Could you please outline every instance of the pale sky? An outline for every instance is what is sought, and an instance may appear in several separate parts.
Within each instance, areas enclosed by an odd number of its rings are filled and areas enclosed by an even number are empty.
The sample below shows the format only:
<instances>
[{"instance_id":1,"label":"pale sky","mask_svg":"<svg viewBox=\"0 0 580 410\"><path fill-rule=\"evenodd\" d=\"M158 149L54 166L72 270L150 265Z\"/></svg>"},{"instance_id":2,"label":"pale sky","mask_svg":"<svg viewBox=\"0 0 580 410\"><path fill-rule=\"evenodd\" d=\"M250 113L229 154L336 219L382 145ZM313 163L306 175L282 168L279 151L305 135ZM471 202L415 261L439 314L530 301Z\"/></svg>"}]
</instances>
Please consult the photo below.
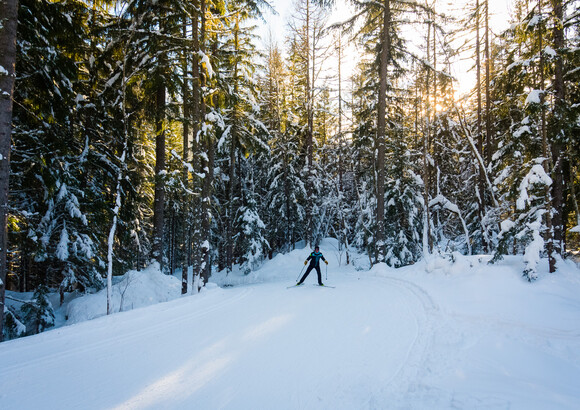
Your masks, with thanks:
<instances>
[{"instance_id":1,"label":"pale sky","mask_svg":"<svg viewBox=\"0 0 580 410\"><path fill-rule=\"evenodd\" d=\"M292 11L294 0L267 0L279 14L274 16L272 13L266 12L264 17L274 33L276 39L281 43L283 40L285 31L287 27L287 23ZM489 0L493 30L498 31L507 28L507 21L510 8L511 0ZM474 2L476 0L458 0L456 1L446 1L440 2L440 8L447 9L452 9L463 10L464 4L468 1ZM345 5L349 0L336 0L336 8L339 10L335 13L337 21L341 18L341 11L347 10Z\"/></svg>"},{"instance_id":2,"label":"pale sky","mask_svg":"<svg viewBox=\"0 0 580 410\"><path fill-rule=\"evenodd\" d=\"M292 13L294 0L269 0L269 2L277 11L279 15L274 15L268 11L263 14L267 24L259 23L261 26L259 30L259 34L265 44L268 37L268 32L271 31L273 39L281 49L284 49L284 42L289 19ZM496 34L507 28L510 10L511 0L489 0L491 24L492 29ZM459 80L455 86L462 94L473 88L475 82L474 73L468 73L467 70L473 65L473 61L467 60L459 61L452 67L452 74ZM438 9L450 14L456 12L464 13L465 5L469 2L474 3L475 0L448 0L444 1L438 1ZM336 9L329 21L338 21L343 20L350 15L346 5L349 0L336 0ZM347 79L356 62L360 59L356 51L351 50L352 56L345 55L343 63L344 80Z\"/></svg>"}]
</instances>

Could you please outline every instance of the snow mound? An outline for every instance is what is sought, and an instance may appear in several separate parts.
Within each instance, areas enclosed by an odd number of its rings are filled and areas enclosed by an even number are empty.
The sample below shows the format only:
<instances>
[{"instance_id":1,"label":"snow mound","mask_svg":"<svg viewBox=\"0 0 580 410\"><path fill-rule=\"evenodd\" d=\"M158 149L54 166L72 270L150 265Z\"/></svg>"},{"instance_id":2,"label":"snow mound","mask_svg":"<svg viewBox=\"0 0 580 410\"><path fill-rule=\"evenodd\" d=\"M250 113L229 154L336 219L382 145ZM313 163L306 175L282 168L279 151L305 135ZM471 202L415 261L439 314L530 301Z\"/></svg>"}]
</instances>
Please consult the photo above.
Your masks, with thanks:
<instances>
[{"instance_id":1,"label":"snow mound","mask_svg":"<svg viewBox=\"0 0 580 410\"><path fill-rule=\"evenodd\" d=\"M113 285L112 298L113 313L126 311L176 299L181 296L181 281L175 277L166 275L161 272L158 262L154 263L142 271L133 270L126 273L119 282ZM69 303L67 310L67 324L73 324L106 315L107 297L107 290L103 289L97 293L88 295L75 299Z\"/></svg>"}]
</instances>

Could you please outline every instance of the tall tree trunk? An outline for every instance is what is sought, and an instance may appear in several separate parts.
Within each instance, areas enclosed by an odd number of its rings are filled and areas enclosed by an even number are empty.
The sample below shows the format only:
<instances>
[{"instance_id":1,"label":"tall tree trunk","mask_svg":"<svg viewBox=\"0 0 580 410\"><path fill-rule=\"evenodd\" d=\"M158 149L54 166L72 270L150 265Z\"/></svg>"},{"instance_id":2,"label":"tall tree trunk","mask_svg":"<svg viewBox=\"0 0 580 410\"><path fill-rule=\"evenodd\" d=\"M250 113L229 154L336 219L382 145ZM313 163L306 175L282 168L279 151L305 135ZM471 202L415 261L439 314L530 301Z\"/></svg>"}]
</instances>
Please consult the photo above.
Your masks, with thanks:
<instances>
[{"instance_id":1,"label":"tall tree trunk","mask_svg":"<svg viewBox=\"0 0 580 410\"><path fill-rule=\"evenodd\" d=\"M564 72L562 55L565 45L563 22L563 5L561 0L551 0L552 7L555 20L554 35L554 45L558 55L554 63L554 81L553 85L554 91L554 121L557 126L551 142L553 166L552 175L553 182L552 189L552 197L554 212L553 222L555 251L561 254L565 251L565 241L566 219L564 216L564 179L563 175L564 163L564 152L562 145L560 133L561 127L564 121L563 114L563 106L565 102L565 93Z\"/></svg>"},{"instance_id":2,"label":"tall tree trunk","mask_svg":"<svg viewBox=\"0 0 580 410\"><path fill-rule=\"evenodd\" d=\"M167 64L166 45L163 37L165 33L164 21L162 17L159 24L158 45L158 59L155 76L156 85L155 96L155 155L156 159L154 171L155 173L155 180L153 214L153 236L152 253L153 259L157 261L163 270L164 232L165 186L166 150L165 132L166 122L166 81ZM163 16L165 12L162 5L158 4L157 12Z\"/></svg>"},{"instance_id":3,"label":"tall tree trunk","mask_svg":"<svg viewBox=\"0 0 580 410\"><path fill-rule=\"evenodd\" d=\"M541 21L539 35L539 52L540 58L539 62L540 80L540 89L542 93L541 102L541 126L542 148L542 154L544 158L544 170L549 176L551 172L551 158L549 154L550 149L547 134L546 117L545 98L544 49L543 51L544 38L543 21ZM551 188L546 185L545 192L545 204L546 208L545 217L546 230L545 237L545 247L549 262L549 270L551 274L556 271L556 263L553 252L553 223L551 214L552 210L551 203ZM538 0L538 12L542 17L542 0Z\"/></svg>"},{"instance_id":4,"label":"tall tree trunk","mask_svg":"<svg viewBox=\"0 0 580 410\"><path fill-rule=\"evenodd\" d=\"M288 245L294 246L295 241L294 234L293 224L290 216L291 214L292 205L291 186L289 176L289 155L286 151L287 148L285 148L283 163L284 188L284 192L286 213L286 234L284 246Z\"/></svg>"},{"instance_id":5,"label":"tall tree trunk","mask_svg":"<svg viewBox=\"0 0 580 410\"><path fill-rule=\"evenodd\" d=\"M491 107L490 78L491 74L490 63L490 46L489 35L490 31L489 24L489 0L484 0L485 14L485 31L484 35L485 41L484 47L485 59L485 147L483 151L485 151L485 156L484 163L487 167L491 164L493 152L491 114ZM480 179L481 201L484 214L481 215L484 219L487 212L488 201L488 197L485 180L485 171L482 167L480 171ZM483 249L486 253L490 251L490 241L483 219L480 221L482 229L482 239Z\"/></svg>"},{"instance_id":6,"label":"tall tree trunk","mask_svg":"<svg viewBox=\"0 0 580 410\"><path fill-rule=\"evenodd\" d=\"M490 46L489 33L490 35L489 20L489 0L484 0L485 14L485 69L486 73L485 78L485 90L486 98L485 111L486 133L486 164L490 164L492 160L493 149L493 140L491 118L491 106L492 102L491 100L490 85L491 73Z\"/></svg>"},{"instance_id":7,"label":"tall tree trunk","mask_svg":"<svg viewBox=\"0 0 580 410\"><path fill-rule=\"evenodd\" d=\"M192 23L192 46L193 48L191 65L191 110L192 158L196 158L203 152L203 146L200 133L202 122L204 118L204 109L202 100L200 60L199 52L201 51L201 35L202 31L200 26L201 18L201 0L194 0L193 4ZM202 260L201 249L202 238L201 223L202 218L201 207L201 195L197 195L192 198L192 216L191 237L189 242L191 257L189 262L193 265L192 292L200 290L195 288L200 276ZM203 161L199 160L196 169L198 175L203 173Z\"/></svg>"},{"instance_id":8,"label":"tall tree trunk","mask_svg":"<svg viewBox=\"0 0 580 410\"><path fill-rule=\"evenodd\" d=\"M16 54L18 0L0 0L0 341L3 340L4 309L7 271L7 224L11 143L13 98L14 90Z\"/></svg>"},{"instance_id":9,"label":"tall tree trunk","mask_svg":"<svg viewBox=\"0 0 580 410\"><path fill-rule=\"evenodd\" d=\"M107 315L113 314L112 295L113 290L112 286L113 266L113 259L115 236L117 227L118 217L120 211L122 200L121 196L122 192L121 183L123 175L123 167L125 164L127 146L126 140L125 143L122 154L120 159L121 165L118 172L115 202L115 205L112 211L113 213L113 220L109 231L108 240L107 265Z\"/></svg>"},{"instance_id":10,"label":"tall tree trunk","mask_svg":"<svg viewBox=\"0 0 580 410\"><path fill-rule=\"evenodd\" d=\"M123 172L125 168L128 149L129 133L129 121L126 107L127 85L126 66L127 68L127 53L125 49L122 70L122 102L123 124L123 150L120 159L120 166L117 178L115 205L113 209L113 220L109 231L108 242L107 265L107 315L112 314L113 305L112 304L113 285L112 281L113 273L113 263L114 245L119 213L122 205L122 188L121 184L123 177Z\"/></svg>"},{"instance_id":11,"label":"tall tree trunk","mask_svg":"<svg viewBox=\"0 0 580 410\"><path fill-rule=\"evenodd\" d=\"M431 229L429 203L430 178L429 173L429 163L428 158L429 154L430 136L431 127L430 118L431 114L430 99L430 69L427 67L426 74L426 85L425 83L426 97L425 101L426 103L426 121L423 142L423 187L424 212L423 215L423 227L422 250L425 258L431 251ZM427 38L427 61L430 61L430 47L431 25L429 23Z\"/></svg>"},{"instance_id":12,"label":"tall tree trunk","mask_svg":"<svg viewBox=\"0 0 580 410\"><path fill-rule=\"evenodd\" d=\"M312 172L313 162L313 96L312 91L313 85L312 83L314 79L311 75L311 67L314 73L313 61L311 65L311 59L314 53L314 43L311 51L310 45L310 25L311 9L310 0L306 0L306 48L305 52L306 58L306 92L307 102L306 100L307 116L306 147L307 161L306 189L307 191L306 214L306 227L307 225L306 240L307 244L313 246L313 206L312 202L313 188Z\"/></svg>"},{"instance_id":13,"label":"tall tree trunk","mask_svg":"<svg viewBox=\"0 0 580 410\"><path fill-rule=\"evenodd\" d=\"M153 257L163 268L163 246L164 224L165 190L164 175L166 159L165 150L165 121L166 89L164 80L160 74L159 82L156 92L156 130L155 147L156 145L155 182L153 226L154 231L153 238ZM163 65L162 60L159 65Z\"/></svg>"},{"instance_id":14,"label":"tall tree trunk","mask_svg":"<svg viewBox=\"0 0 580 410\"><path fill-rule=\"evenodd\" d=\"M482 4L477 0L476 3L476 55L476 67L477 111L477 148L479 156L484 162L485 159L485 136L482 128L482 112L483 108L482 99L481 72L481 11ZM488 246L486 239L486 230L484 226L484 222L486 211L486 203L485 199L486 195L485 170L484 164L479 168L478 181L477 185L479 222L483 248L487 252ZM486 114L489 100L486 98ZM484 50L487 54L487 43ZM486 58L486 74L488 60ZM484 37L487 39L487 32ZM486 85L487 83L487 74L486 76Z\"/></svg>"},{"instance_id":15,"label":"tall tree trunk","mask_svg":"<svg viewBox=\"0 0 580 410\"><path fill-rule=\"evenodd\" d=\"M338 141L339 147L338 151L339 155L338 163L339 181L339 190L341 201L344 196L343 173L344 175L344 159L343 144L344 146L342 127L342 117L343 113L342 106L342 37L339 31L338 38ZM347 266L350 262L350 258L348 246L347 228L346 219L343 212L341 212L341 220L342 226L341 239L345 246L346 260Z\"/></svg>"},{"instance_id":16,"label":"tall tree trunk","mask_svg":"<svg viewBox=\"0 0 580 410\"><path fill-rule=\"evenodd\" d=\"M182 181L185 192L183 200L182 225L181 230L182 234L180 240L182 253L181 257L182 279L182 288L181 293L186 295L188 286L188 271L190 247L189 248L190 225L190 197L188 193L189 187L189 145L190 123L190 113L189 66L189 56L191 51L189 47L185 46L183 50L182 63L183 77L184 75L182 92L183 98L183 146L182 150L183 172ZM188 19L184 18L182 29L183 38L186 39L188 31Z\"/></svg>"},{"instance_id":17,"label":"tall tree trunk","mask_svg":"<svg viewBox=\"0 0 580 410\"><path fill-rule=\"evenodd\" d=\"M205 121L205 113L206 109L205 100L205 96L201 93L206 84L206 77L200 68L199 73L200 97L198 114L199 118L201 149L205 150L207 160L202 161L204 173L201 200L201 235L199 277L203 280L203 284L207 283L211 272L210 255L211 223L211 198L213 190L213 180L214 158L215 153L212 136L205 131L201 130L202 125ZM206 19L205 15L206 7L206 0L201 0L200 5L200 12L201 22L199 30L199 49L200 53L205 53L204 47L206 32Z\"/></svg>"},{"instance_id":18,"label":"tall tree trunk","mask_svg":"<svg viewBox=\"0 0 580 410\"><path fill-rule=\"evenodd\" d=\"M340 141L342 141L342 113L343 115L342 108L342 37L339 31L338 38L338 130ZM342 192L342 171L340 174L341 190ZM342 161L338 163L342 166ZM342 170L342 167L339 168Z\"/></svg>"},{"instance_id":19,"label":"tall tree trunk","mask_svg":"<svg viewBox=\"0 0 580 410\"><path fill-rule=\"evenodd\" d=\"M235 213L235 208L234 203L235 199L236 177L235 166L236 168L237 132L235 123L236 121L235 107L234 109L234 124L232 128L232 139L230 149L228 192L228 197L226 221L226 268L228 272L231 272L233 268L234 250L234 235Z\"/></svg>"},{"instance_id":20,"label":"tall tree trunk","mask_svg":"<svg viewBox=\"0 0 580 410\"><path fill-rule=\"evenodd\" d=\"M201 255L202 259L200 269L200 276L203 280L204 285L208 281L211 272L210 257L211 220L211 198L213 190L213 174L215 150L214 149L212 138L209 135L204 137L206 153L208 159L205 163L206 173L205 171L202 193L202 237L203 241L201 245Z\"/></svg>"},{"instance_id":21,"label":"tall tree trunk","mask_svg":"<svg viewBox=\"0 0 580 410\"><path fill-rule=\"evenodd\" d=\"M432 63L433 69L433 112L434 114L433 117L435 123L437 119L438 101L437 96L438 98L437 79L438 81L437 70L437 62L436 31L437 27L434 22L432 26L433 28L433 37L432 41L433 47L432 51L433 53L433 65ZM430 18L434 21L435 16L434 15ZM434 165L437 167L437 164Z\"/></svg>"},{"instance_id":22,"label":"tall tree trunk","mask_svg":"<svg viewBox=\"0 0 580 410\"><path fill-rule=\"evenodd\" d=\"M234 236L235 214L235 192L237 183L236 170L236 154L238 146L238 124L240 120L240 116L238 111L239 106L237 98L239 88L238 83L238 66L239 40L239 15L236 15L234 29L234 52L236 52L233 73L233 93L235 97L233 104L232 125L231 136L228 191L228 216L226 238L226 269L231 273L234 262Z\"/></svg>"},{"instance_id":23,"label":"tall tree trunk","mask_svg":"<svg viewBox=\"0 0 580 410\"><path fill-rule=\"evenodd\" d=\"M377 150L376 169L376 193L377 197L376 220L376 232L375 236L376 244L376 261L380 263L385 261L385 229L384 220L385 170L385 150L386 128L386 99L387 87L388 65L391 58L391 46L390 27L391 21L390 0L384 0L383 24L381 33L379 54L379 89L377 115L377 127L376 146Z\"/></svg>"},{"instance_id":24,"label":"tall tree trunk","mask_svg":"<svg viewBox=\"0 0 580 410\"><path fill-rule=\"evenodd\" d=\"M476 34L475 44L476 62L476 75L477 109L477 133L478 149L481 156L483 152L482 120L482 104L481 81L481 61L480 38L480 4L479 0L476 0L476 10L475 14Z\"/></svg>"}]
</instances>

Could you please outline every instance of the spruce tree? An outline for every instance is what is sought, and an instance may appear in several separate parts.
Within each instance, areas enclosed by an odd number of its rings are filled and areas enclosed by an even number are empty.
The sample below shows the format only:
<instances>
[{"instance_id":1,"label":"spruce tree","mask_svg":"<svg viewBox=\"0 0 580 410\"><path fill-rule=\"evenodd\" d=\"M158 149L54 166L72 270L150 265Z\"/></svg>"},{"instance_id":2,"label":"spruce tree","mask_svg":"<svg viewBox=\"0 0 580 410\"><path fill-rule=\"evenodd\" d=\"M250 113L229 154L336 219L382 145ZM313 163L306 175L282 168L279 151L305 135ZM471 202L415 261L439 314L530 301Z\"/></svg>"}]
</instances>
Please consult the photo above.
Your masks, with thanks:
<instances>
[{"instance_id":1,"label":"spruce tree","mask_svg":"<svg viewBox=\"0 0 580 410\"><path fill-rule=\"evenodd\" d=\"M16 63L16 47L18 4L18 0L0 0L0 182L0 307L0 343L3 339L3 331L6 281L7 275L7 228L9 183L12 122L12 111L14 82L16 75L15 67Z\"/></svg>"}]
</instances>

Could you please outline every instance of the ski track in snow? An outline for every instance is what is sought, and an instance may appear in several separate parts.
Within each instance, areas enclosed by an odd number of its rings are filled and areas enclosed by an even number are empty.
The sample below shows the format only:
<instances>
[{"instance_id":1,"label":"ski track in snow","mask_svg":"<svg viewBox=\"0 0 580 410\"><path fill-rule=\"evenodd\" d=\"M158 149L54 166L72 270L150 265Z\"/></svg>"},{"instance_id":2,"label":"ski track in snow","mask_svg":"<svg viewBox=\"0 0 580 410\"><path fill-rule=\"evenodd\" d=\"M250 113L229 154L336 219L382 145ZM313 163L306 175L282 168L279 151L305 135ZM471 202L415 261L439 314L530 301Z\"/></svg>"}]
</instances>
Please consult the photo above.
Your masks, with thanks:
<instances>
[{"instance_id":1,"label":"ski track in snow","mask_svg":"<svg viewBox=\"0 0 580 410\"><path fill-rule=\"evenodd\" d=\"M114 395L125 388L124 384L114 385L119 373L128 374L127 380L136 377L128 366L132 366L133 362L124 363L123 351L129 352L133 348L143 350L137 360L147 361L152 348L164 350L154 342L143 342L164 334L174 334L179 325L190 325L200 318L218 312L247 297L254 291L250 286L233 292L220 292L228 297L219 296L215 302L211 300L219 295L208 295L210 304L200 309L184 309L183 305L193 300L186 298L145 308L153 311L153 315L143 315L141 309L101 318L14 341L6 342L0 346L18 345L7 354L0 348L0 405L0 409L37 410L35 403L39 401L34 392L30 392L30 385L40 387L38 395L49 395L41 401L45 410L80 409L109 409L111 405L103 405L102 397L108 391ZM4 407L2 403L9 392L21 397L15 401L19 405ZM85 373L89 373L87 380L91 380L91 376L102 374L95 387L82 382ZM80 392L70 393L68 385L77 386ZM151 325L152 316L161 320ZM58 374L57 378L52 378L52 373ZM47 383L54 388L46 388Z\"/></svg>"},{"instance_id":2,"label":"ski track in snow","mask_svg":"<svg viewBox=\"0 0 580 410\"><path fill-rule=\"evenodd\" d=\"M197 309L195 298L185 298L152 307L150 316L133 311L59 329L13 343L20 344L10 351L21 359L16 361L0 355L0 361L7 364L0 371L0 380L4 380L0 401L8 395L22 394L20 410L39 399L25 393L30 385L55 372L59 380L52 380L44 409L82 408L87 409L152 409L156 408L187 409L193 405L199 409L230 408L325 409L386 408L396 395L403 398L406 392L401 390L416 376L429 342L430 332L425 328L427 309L436 310L426 293L411 283L391 278L370 278L362 281L344 280L336 290L309 286L290 293L277 284L266 284L219 290L226 298ZM86 376L89 381L98 372L103 373L103 380L94 386L85 386L77 379ZM392 337L396 350L386 349L377 356L385 333ZM287 378L289 386L263 389L272 378ZM173 345L190 346L191 350L167 352L162 345L175 339ZM131 364L142 356L141 370L123 368L125 359ZM353 300L353 292L367 294L367 298L354 295L354 300L365 300L357 306L348 304ZM190 331L178 331L198 325L201 338ZM153 358L156 364L166 363L162 370L147 362ZM157 344L146 341L164 335ZM70 385L65 394L61 384ZM254 296L261 304L252 303ZM132 322L125 327L125 319Z\"/></svg>"},{"instance_id":3,"label":"ski track in snow","mask_svg":"<svg viewBox=\"0 0 580 410\"><path fill-rule=\"evenodd\" d=\"M214 288L192 296L52 330L39 335L0 344L0 410L130 409L259 409L345 409L574 409L580 394L577 382L580 371L580 329L577 325L580 305L572 287L569 293L536 292L532 303L527 300L530 291L518 282L503 282L481 276L467 277L403 275L384 268L364 276L350 268L333 271L329 285L337 285L333 290L310 285L316 280L310 275L305 286L291 290L285 288L289 279L279 274L265 281L223 289ZM544 307L559 303L566 308L543 313L542 308L534 309L535 302ZM286 258L274 262L284 266ZM537 284L551 290L549 283Z\"/></svg>"},{"instance_id":4,"label":"ski track in snow","mask_svg":"<svg viewBox=\"0 0 580 410\"><path fill-rule=\"evenodd\" d=\"M110 335L114 340L116 344L137 342L144 337L149 337L163 331L174 327L177 323L191 320L211 313L219 310L248 296L253 289L247 288L238 294L198 311L186 311L184 316L180 310L180 316L171 317L154 326L144 326L129 333L125 333L121 332L116 335ZM16 370L25 370L29 368L36 368L40 363L44 366L50 366L59 363L63 358L81 355L91 350L97 350L104 347L108 347L112 344L110 339L105 339L101 340L93 340L86 344L78 344L64 352L55 353L46 355L29 360L24 363L15 363L11 366L2 366L0 373L0 379L5 371L7 373ZM34 352L38 350L38 345L36 343L23 346L22 353L25 357L34 357ZM86 326L87 324L77 324L76 326ZM107 320L102 318L96 320ZM0 364L2 357L0 354Z\"/></svg>"},{"instance_id":5,"label":"ski track in snow","mask_svg":"<svg viewBox=\"0 0 580 410\"><path fill-rule=\"evenodd\" d=\"M417 332L415 339L410 347L405 360L391 381L395 388L388 392L392 402L399 393L397 399L402 407L407 402L410 394L414 394L415 389L418 384L425 360L426 356L433 341L434 330L431 324L435 322L435 318L439 312L439 307L425 290L419 286L411 282L398 278L388 277L383 279L391 284L407 291L421 305L421 309L414 310L420 314L415 317ZM393 407L393 401L390 406Z\"/></svg>"},{"instance_id":6,"label":"ski track in snow","mask_svg":"<svg viewBox=\"0 0 580 410\"><path fill-rule=\"evenodd\" d=\"M355 385L357 389L366 390L365 394L358 397L359 402L352 402L352 398L345 394L341 393L342 388L338 386L336 394L340 398L331 406L325 406L323 398L318 397L319 403L313 402L299 402L295 408L364 408L375 409L394 408L395 403L403 404L408 393L407 386L412 385L420 370L421 363L429 346L431 338L431 331L427 325L427 317L431 311L438 311L437 306L424 290L411 282L394 278L370 278L377 283L371 285L373 290L382 294L386 300L397 294L397 300L405 302L398 305L402 312L395 311L396 314L406 312L405 318L406 326L412 323L412 332L406 339L397 355L401 357L396 366L391 368L385 366L386 371L384 377L379 370L373 375L380 381L379 383L367 381L371 388L367 386ZM372 317L390 316L388 311L382 316L380 308L371 297L360 299L366 301L364 310L359 306L358 314L366 312L364 318L358 318L363 324ZM398 292L393 293L393 285L397 288ZM346 383L347 388L354 389ZM405 292L403 297L399 291ZM365 288L370 286L366 283Z\"/></svg>"}]
</instances>

